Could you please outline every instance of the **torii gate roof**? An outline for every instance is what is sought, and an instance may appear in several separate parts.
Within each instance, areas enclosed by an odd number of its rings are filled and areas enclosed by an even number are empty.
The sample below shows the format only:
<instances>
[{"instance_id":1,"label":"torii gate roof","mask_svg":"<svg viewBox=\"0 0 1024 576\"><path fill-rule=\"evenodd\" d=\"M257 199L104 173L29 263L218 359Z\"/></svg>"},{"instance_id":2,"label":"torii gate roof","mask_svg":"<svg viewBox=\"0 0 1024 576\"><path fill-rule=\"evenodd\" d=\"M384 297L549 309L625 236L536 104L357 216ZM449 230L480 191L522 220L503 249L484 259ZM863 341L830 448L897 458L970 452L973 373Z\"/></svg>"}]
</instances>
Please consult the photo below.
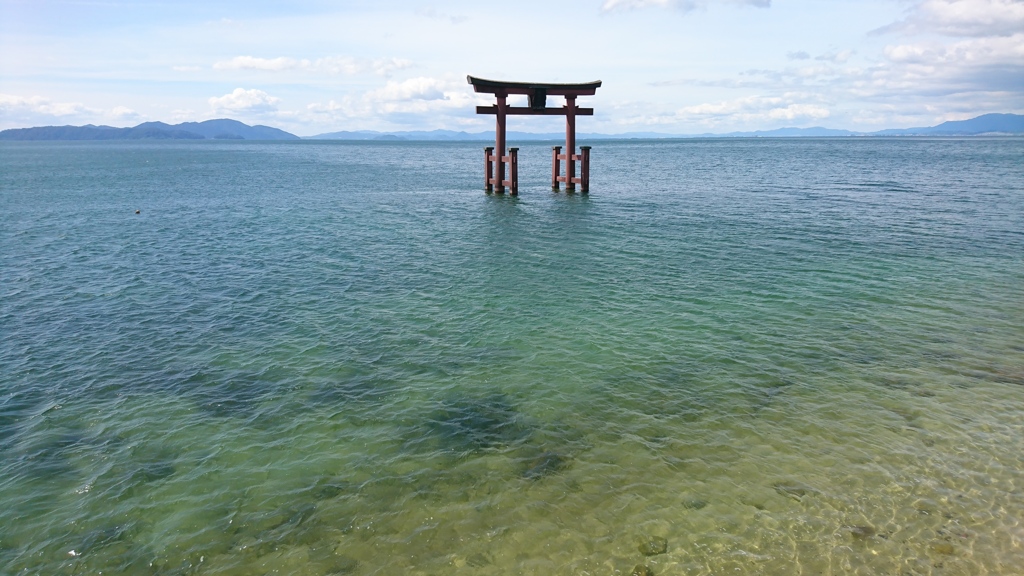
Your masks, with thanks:
<instances>
[{"instance_id":1,"label":"torii gate roof","mask_svg":"<svg viewBox=\"0 0 1024 576\"><path fill-rule=\"evenodd\" d=\"M543 90L547 95L556 96L581 96L594 95L596 91L602 84L601 80L590 82L573 84L561 83L512 82L491 80L467 76L468 83L473 86L475 92L496 94L500 91L506 94L522 94L531 95Z\"/></svg>"}]
</instances>

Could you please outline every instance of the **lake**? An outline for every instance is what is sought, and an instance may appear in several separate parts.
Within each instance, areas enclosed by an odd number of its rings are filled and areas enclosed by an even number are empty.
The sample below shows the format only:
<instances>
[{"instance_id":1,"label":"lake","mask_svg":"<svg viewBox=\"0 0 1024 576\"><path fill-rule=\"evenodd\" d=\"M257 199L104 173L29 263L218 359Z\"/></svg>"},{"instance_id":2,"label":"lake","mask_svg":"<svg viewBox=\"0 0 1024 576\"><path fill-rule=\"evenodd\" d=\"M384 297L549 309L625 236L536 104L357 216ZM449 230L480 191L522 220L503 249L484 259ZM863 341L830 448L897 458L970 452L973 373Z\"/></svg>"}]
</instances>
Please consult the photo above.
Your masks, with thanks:
<instances>
[{"instance_id":1,"label":"lake","mask_svg":"<svg viewBox=\"0 0 1024 576\"><path fill-rule=\"evenodd\" d=\"M34 142L0 145L0 574L514 574L629 575L642 564L659 576L721 574L1015 574L1024 560L1024 138L714 139L594 142L589 195L550 191L550 143L520 143L520 196L483 193L482 143L340 142Z\"/></svg>"}]
</instances>

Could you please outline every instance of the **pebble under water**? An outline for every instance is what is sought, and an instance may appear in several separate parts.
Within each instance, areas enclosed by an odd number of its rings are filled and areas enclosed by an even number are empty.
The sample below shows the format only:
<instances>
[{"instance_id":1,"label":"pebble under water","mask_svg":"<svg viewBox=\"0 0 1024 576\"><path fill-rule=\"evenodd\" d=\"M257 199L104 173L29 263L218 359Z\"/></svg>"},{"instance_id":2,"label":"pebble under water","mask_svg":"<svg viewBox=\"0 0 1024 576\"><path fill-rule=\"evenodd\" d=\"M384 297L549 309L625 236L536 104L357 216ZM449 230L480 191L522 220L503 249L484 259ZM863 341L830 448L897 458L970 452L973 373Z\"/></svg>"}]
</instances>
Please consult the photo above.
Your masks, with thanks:
<instances>
[{"instance_id":1,"label":"pebble under water","mask_svg":"<svg viewBox=\"0 0 1024 576\"><path fill-rule=\"evenodd\" d=\"M520 197L484 195L478 143L210 142L1 143L0 167L0 574L705 575L949 575L1020 574L1024 559L1024 138L595 141L590 195L551 192L548 144L520 144Z\"/></svg>"}]
</instances>

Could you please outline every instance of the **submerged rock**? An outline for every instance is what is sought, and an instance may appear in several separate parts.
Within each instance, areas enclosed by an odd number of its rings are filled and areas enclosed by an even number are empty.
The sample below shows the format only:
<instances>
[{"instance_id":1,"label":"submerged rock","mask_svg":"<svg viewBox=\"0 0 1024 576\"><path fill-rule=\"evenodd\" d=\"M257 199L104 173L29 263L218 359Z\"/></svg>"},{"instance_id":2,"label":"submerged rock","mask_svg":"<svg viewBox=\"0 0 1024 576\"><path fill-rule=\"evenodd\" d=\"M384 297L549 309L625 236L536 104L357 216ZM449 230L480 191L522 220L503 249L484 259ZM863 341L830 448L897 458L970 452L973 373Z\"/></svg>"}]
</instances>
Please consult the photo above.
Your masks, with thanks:
<instances>
[{"instance_id":1,"label":"submerged rock","mask_svg":"<svg viewBox=\"0 0 1024 576\"><path fill-rule=\"evenodd\" d=\"M330 563L327 574L331 576L338 576L351 574L355 572L358 567L358 561L347 556L336 556Z\"/></svg>"},{"instance_id":2,"label":"submerged rock","mask_svg":"<svg viewBox=\"0 0 1024 576\"><path fill-rule=\"evenodd\" d=\"M85 534L80 543L76 549L78 555L104 548L114 543L121 541L127 537L129 525L115 525L93 530Z\"/></svg>"},{"instance_id":3,"label":"submerged rock","mask_svg":"<svg viewBox=\"0 0 1024 576\"><path fill-rule=\"evenodd\" d=\"M133 474L133 479L136 478L143 482L153 482L167 478L175 473L175 467L173 461L167 460L155 460L153 461L141 463L138 468Z\"/></svg>"},{"instance_id":4,"label":"submerged rock","mask_svg":"<svg viewBox=\"0 0 1024 576\"><path fill-rule=\"evenodd\" d=\"M558 473L569 465L569 458L556 452L550 451L546 451L538 455L528 459L524 462L524 466L521 476L527 479L534 480Z\"/></svg>"},{"instance_id":5,"label":"submerged rock","mask_svg":"<svg viewBox=\"0 0 1024 576\"><path fill-rule=\"evenodd\" d=\"M873 527L865 525L849 525L844 527L844 529L850 532L851 536L856 540L864 540L870 538L876 534L876 531Z\"/></svg>"},{"instance_id":6,"label":"submerged rock","mask_svg":"<svg viewBox=\"0 0 1024 576\"><path fill-rule=\"evenodd\" d=\"M482 553L475 553L467 558L466 561L467 565L474 568L482 568L491 564L491 560L486 554Z\"/></svg>"},{"instance_id":7,"label":"submerged rock","mask_svg":"<svg viewBox=\"0 0 1024 576\"><path fill-rule=\"evenodd\" d=\"M639 564L636 565L631 573L631 576L654 576L654 573L652 569L645 565Z\"/></svg>"},{"instance_id":8,"label":"submerged rock","mask_svg":"<svg viewBox=\"0 0 1024 576\"><path fill-rule=\"evenodd\" d=\"M700 499L688 499L683 501L683 507L687 509L694 510L699 510L707 506L708 502L704 500Z\"/></svg>"},{"instance_id":9,"label":"submerged rock","mask_svg":"<svg viewBox=\"0 0 1024 576\"><path fill-rule=\"evenodd\" d=\"M487 449L515 444L528 438L531 431L522 424L520 415L508 398L500 394L493 394L481 398L465 397L456 397L443 402L439 409L429 419L427 426L432 436L445 451L458 454L465 454Z\"/></svg>"},{"instance_id":10,"label":"submerged rock","mask_svg":"<svg viewBox=\"0 0 1024 576\"><path fill-rule=\"evenodd\" d=\"M803 485L797 484L777 483L772 486L776 492L783 496L789 497L799 501L805 496L813 492L813 489Z\"/></svg>"},{"instance_id":11,"label":"submerged rock","mask_svg":"<svg viewBox=\"0 0 1024 576\"><path fill-rule=\"evenodd\" d=\"M648 556L663 554L667 552L667 541L665 538L657 536L644 536L637 547L641 554Z\"/></svg>"},{"instance_id":12,"label":"submerged rock","mask_svg":"<svg viewBox=\"0 0 1024 576\"><path fill-rule=\"evenodd\" d=\"M230 418L250 419L258 413L259 403L272 394L278 383L273 375L265 371L257 373L229 370L211 370L197 372L176 386L185 397L193 399L197 408L208 415L220 418Z\"/></svg>"},{"instance_id":13,"label":"submerged rock","mask_svg":"<svg viewBox=\"0 0 1024 576\"><path fill-rule=\"evenodd\" d=\"M310 490L312 497L316 500L324 500L331 499L343 494L355 492L355 485L351 482L335 477L333 478L321 478Z\"/></svg>"}]
</instances>

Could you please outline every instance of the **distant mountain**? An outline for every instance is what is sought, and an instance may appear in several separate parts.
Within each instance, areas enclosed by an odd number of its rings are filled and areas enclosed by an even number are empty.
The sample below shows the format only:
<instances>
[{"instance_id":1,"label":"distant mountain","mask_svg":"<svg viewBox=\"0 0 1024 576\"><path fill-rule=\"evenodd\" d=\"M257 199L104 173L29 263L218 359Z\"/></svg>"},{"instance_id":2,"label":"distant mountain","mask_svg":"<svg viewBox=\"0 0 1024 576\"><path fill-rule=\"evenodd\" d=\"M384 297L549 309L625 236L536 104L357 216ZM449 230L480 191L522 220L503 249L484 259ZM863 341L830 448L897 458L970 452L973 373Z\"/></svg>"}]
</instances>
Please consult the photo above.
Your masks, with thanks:
<instances>
[{"instance_id":1,"label":"distant mountain","mask_svg":"<svg viewBox=\"0 0 1024 576\"><path fill-rule=\"evenodd\" d=\"M972 119L960 121L948 121L933 127L881 130L870 135L889 136L929 135L934 136L960 136L990 134L1024 134L1024 115L1008 114L986 114Z\"/></svg>"},{"instance_id":2,"label":"distant mountain","mask_svg":"<svg viewBox=\"0 0 1024 576\"><path fill-rule=\"evenodd\" d=\"M11 129L0 132L0 140L123 140L146 139L203 139L203 136L169 127L165 128L149 127L142 125L132 128L116 128L108 126L85 125L87 126L49 126L19 129Z\"/></svg>"},{"instance_id":3,"label":"distant mountain","mask_svg":"<svg viewBox=\"0 0 1024 576\"><path fill-rule=\"evenodd\" d=\"M708 137L720 138L737 137L841 137L864 136L965 136L991 134L1012 135L1024 135L1024 115L1008 114L987 114L970 120L945 122L935 127L884 130L875 132L858 132L820 127L802 128L782 128L773 130L723 133L683 134L673 134L650 132L636 132L619 134L577 133L577 140L634 139L689 138ZM363 130L326 133L304 138L322 140L367 140L450 141L494 141L494 131L470 133L445 130L380 132ZM530 133L509 131L507 135L507 141L564 141L564 133Z\"/></svg>"},{"instance_id":4,"label":"distant mountain","mask_svg":"<svg viewBox=\"0 0 1024 576\"><path fill-rule=\"evenodd\" d=\"M194 122L188 122L172 126L170 128L183 130L201 135L210 139L235 139L258 140L299 140L298 136L273 127L258 125L252 126L230 119L215 119L198 123Z\"/></svg>"},{"instance_id":5,"label":"distant mountain","mask_svg":"<svg viewBox=\"0 0 1024 576\"><path fill-rule=\"evenodd\" d=\"M846 130L832 129L820 127L813 127L809 128L783 128L766 131L740 132L734 132L722 134L708 134L703 136L716 137L834 137L853 136L858 135L858 133Z\"/></svg>"},{"instance_id":6,"label":"distant mountain","mask_svg":"<svg viewBox=\"0 0 1024 576\"><path fill-rule=\"evenodd\" d=\"M315 136L305 137L305 139L328 140L412 140L431 141L440 140L453 141L483 139L482 137L485 133L472 134L464 132L458 132L447 130L401 132L383 132L364 130L358 131L344 131L320 134Z\"/></svg>"},{"instance_id":7,"label":"distant mountain","mask_svg":"<svg viewBox=\"0 0 1024 576\"><path fill-rule=\"evenodd\" d=\"M314 140L324 140L393 141L397 140L406 141L482 141L493 142L495 138L494 130L470 133L462 131L458 132L446 130L381 132L364 130L362 131L346 131L327 133L303 138ZM670 138L687 137L660 133L632 133L620 134L578 133L576 138L593 140L602 139L657 138ZM538 133L507 131L506 135L507 141L564 141L565 136L564 132L548 133Z\"/></svg>"},{"instance_id":8,"label":"distant mountain","mask_svg":"<svg viewBox=\"0 0 1024 576\"><path fill-rule=\"evenodd\" d=\"M131 128L118 128L107 126L50 126L0 131L0 140L127 140L150 139L234 139L257 140L298 140L299 137L279 129L261 125L251 126L231 119L218 119L201 122L188 122L175 125L171 125L161 122L147 122Z\"/></svg>"}]
</instances>

